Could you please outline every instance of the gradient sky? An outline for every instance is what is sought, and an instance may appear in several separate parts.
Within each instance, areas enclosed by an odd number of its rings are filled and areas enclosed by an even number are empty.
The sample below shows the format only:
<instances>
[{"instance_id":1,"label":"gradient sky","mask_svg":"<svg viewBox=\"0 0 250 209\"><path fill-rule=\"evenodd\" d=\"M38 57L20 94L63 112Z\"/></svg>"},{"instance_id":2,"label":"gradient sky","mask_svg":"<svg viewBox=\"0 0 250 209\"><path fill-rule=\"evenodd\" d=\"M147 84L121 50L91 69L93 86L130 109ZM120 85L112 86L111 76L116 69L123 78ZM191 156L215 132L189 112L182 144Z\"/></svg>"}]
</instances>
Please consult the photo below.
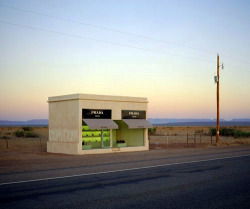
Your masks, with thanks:
<instances>
[{"instance_id":1,"label":"gradient sky","mask_svg":"<svg viewBox=\"0 0 250 209\"><path fill-rule=\"evenodd\" d=\"M86 23L150 37L167 41L163 43L88 26L28 13L0 6L0 120L23 120L48 118L48 97L76 93L115 95L147 97L149 101L149 117L160 118L216 118L216 87L213 78L216 73L216 53L220 53L220 60L225 64L225 69L220 72L220 96L221 118L227 119L238 118L250 118L250 1L235 0L179 1L142 0L110 1L103 0L97 1L65 1L1 0L0 4ZM164 52L160 53L115 45L91 40L24 28L2 23L1 21L81 36ZM170 43L176 43L210 51L209 53ZM191 57L189 59L169 54L174 54Z\"/></svg>"}]
</instances>

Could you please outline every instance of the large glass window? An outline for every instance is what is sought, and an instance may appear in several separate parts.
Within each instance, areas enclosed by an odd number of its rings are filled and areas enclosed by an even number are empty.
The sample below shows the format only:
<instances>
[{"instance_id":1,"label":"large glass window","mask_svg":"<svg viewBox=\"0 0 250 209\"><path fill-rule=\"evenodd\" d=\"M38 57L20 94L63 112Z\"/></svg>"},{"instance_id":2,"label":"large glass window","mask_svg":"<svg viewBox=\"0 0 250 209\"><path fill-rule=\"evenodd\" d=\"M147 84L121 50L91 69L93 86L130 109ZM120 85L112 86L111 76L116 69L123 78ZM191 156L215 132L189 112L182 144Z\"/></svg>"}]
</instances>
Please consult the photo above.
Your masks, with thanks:
<instances>
[{"instance_id":1,"label":"large glass window","mask_svg":"<svg viewBox=\"0 0 250 209\"><path fill-rule=\"evenodd\" d=\"M110 129L89 129L89 128L83 121L82 128L82 148L83 150L88 149L97 149L110 147Z\"/></svg>"},{"instance_id":2,"label":"large glass window","mask_svg":"<svg viewBox=\"0 0 250 209\"><path fill-rule=\"evenodd\" d=\"M118 120L116 121L115 121L119 128L116 130L114 131L113 129L113 147L131 147L140 146L144 146L144 130L143 128L133 129L129 129L127 124L123 121L122 120Z\"/></svg>"}]
</instances>

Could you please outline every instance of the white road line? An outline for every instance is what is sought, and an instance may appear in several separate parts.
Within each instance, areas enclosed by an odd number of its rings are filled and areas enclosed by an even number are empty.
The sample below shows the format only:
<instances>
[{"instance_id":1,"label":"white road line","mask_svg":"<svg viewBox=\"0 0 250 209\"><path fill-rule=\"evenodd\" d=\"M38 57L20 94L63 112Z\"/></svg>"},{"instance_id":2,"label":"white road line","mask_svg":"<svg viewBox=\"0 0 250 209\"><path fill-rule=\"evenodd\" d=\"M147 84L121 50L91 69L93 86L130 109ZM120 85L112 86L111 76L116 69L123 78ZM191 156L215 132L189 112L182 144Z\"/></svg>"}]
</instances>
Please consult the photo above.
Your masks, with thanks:
<instances>
[{"instance_id":1,"label":"white road line","mask_svg":"<svg viewBox=\"0 0 250 209\"><path fill-rule=\"evenodd\" d=\"M212 161L219 160L237 158L250 156L250 154L246 154L248 155L241 155L237 156L225 157L209 159L192 161L185 162L173 163L159 165L149 166L134 168L123 169L117 170L105 171L93 173L86 173L74 175L67 176L55 177L39 179L30 180L22 181L10 182L4 183L0 183L0 186L7 185L25 183L34 182L50 180L60 179L77 177L86 176L96 175L103 174L120 172L137 170L144 169L154 168L159 167L171 166L175 165L188 164L195 163Z\"/></svg>"}]
</instances>

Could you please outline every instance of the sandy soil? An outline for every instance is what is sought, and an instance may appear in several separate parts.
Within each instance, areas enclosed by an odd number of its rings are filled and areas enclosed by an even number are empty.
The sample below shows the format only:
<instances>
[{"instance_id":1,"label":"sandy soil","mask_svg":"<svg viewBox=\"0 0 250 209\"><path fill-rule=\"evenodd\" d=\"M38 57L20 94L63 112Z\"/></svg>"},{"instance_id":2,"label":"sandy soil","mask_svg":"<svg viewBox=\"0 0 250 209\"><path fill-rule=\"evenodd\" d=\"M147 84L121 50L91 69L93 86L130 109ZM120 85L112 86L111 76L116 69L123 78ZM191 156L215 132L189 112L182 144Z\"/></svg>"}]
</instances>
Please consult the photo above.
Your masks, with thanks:
<instances>
[{"instance_id":1,"label":"sandy soil","mask_svg":"<svg viewBox=\"0 0 250 209\"><path fill-rule=\"evenodd\" d=\"M42 127L34 128L33 131L39 134L41 138L16 138L14 135L14 131L22 128L18 127L0 127L0 137L7 136L9 137L8 141L8 147L5 139L0 139L0 173L19 171L37 170L41 169L41 165L47 169L68 166L76 166L84 164L103 163L110 161L117 161L113 158L114 154L103 155L100 163L100 158L98 158L98 162L95 157L81 156L75 156L60 154L52 154L46 152L46 144L48 140L48 127ZM149 136L150 146L151 152L147 152L149 156L154 156L154 151L168 149L170 152L177 153L184 150L193 150L193 148L197 148L197 150L210 148L223 147L227 146L228 147L243 145L250 145L250 139L235 139L231 137L220 137L221 141L219 145L215 145L215 137L213 137L212 146L211 143L211 137L208 135L202 135L200 144L199 134L196 137L196 144L194 144L194 132L201 132L201 130L209 131L209 128L193 127L189 128L185 127L175 127L171 128L167 127L160 127L157 131L158 136ZM143 151L141 154L136 154L133 156L129 153L117 154L121 158L125 155L129 157L131 155L131 159L135 159L135 158L145 154ZM187 148L187 132L189 135L189 145ZM249 130L249 128L244 128L244 130ZM169 135L167 140L166 134ZM119 160L118 156L117 160Z\"/></svg>"},{"instance_id":2,"label":"sandy soil","mask_svg":"<svg viewBox=\"0 0 250 209\"><path fill-rule=\"evenodd\" d=\"M160 149L169 148L192 147L196 147L223 146L229 146L246 145L250 145L250 138L246 138L242 139L243 138L226 137L220 136L220 143L216 145L216 137L210 135L210 127L157 127L157 132L153 135L149 136L150 146L152 149L156 148ZM226 127L245 131L250 131L250 126L239 126L237 127ZM186 142L188 137L188 143Z\"/></svg>"},{"instance_id":3,"label":"sandy soil","mask_svg":"<svg viewBox=\"0 0 250 209\"><path fill-rule=\"evenodd\" d=\"M178 127L166 127L158 126L157 129L156 134L159 135L163 134L166 135L166 134L173 135L186 135L188 132L189 134L200 133L209 134L210 132L210 128L212 127L196 127L198 126L192 127L194 126L186 127L182 126ZM250 126L234 126L230 127L230 126L226 128L231 128L240 130L245 131L249 131L250 133Z\"/></svg>"}]
</instances>

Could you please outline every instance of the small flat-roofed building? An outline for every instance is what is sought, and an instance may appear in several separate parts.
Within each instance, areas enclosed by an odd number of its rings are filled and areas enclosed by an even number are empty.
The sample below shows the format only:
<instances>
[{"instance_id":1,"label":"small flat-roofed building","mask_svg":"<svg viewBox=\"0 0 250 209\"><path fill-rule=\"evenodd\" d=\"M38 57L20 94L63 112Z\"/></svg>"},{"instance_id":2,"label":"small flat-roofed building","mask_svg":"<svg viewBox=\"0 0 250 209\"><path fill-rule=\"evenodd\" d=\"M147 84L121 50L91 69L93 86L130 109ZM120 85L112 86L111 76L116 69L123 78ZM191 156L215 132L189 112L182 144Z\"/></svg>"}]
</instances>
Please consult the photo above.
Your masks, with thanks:
<instances>
[{"instance_id":1,"label":"small flat-roofed building","mask_svg":"<svg viewBox=\"0 0 250 209\"><path fill-rule=\"evenodd\" d=\"M95 154L102 153L125 152L148 150L149 148L148 137L148 128L152 128L152 126L147 120L147 110L148 102L147 98L133 97L97 95L83 94L70 94L72 95L57 96L48 98L49 108L49 140L47 143L47 151L53 153L78 154Z\"/></svg>"}]
</instances>

